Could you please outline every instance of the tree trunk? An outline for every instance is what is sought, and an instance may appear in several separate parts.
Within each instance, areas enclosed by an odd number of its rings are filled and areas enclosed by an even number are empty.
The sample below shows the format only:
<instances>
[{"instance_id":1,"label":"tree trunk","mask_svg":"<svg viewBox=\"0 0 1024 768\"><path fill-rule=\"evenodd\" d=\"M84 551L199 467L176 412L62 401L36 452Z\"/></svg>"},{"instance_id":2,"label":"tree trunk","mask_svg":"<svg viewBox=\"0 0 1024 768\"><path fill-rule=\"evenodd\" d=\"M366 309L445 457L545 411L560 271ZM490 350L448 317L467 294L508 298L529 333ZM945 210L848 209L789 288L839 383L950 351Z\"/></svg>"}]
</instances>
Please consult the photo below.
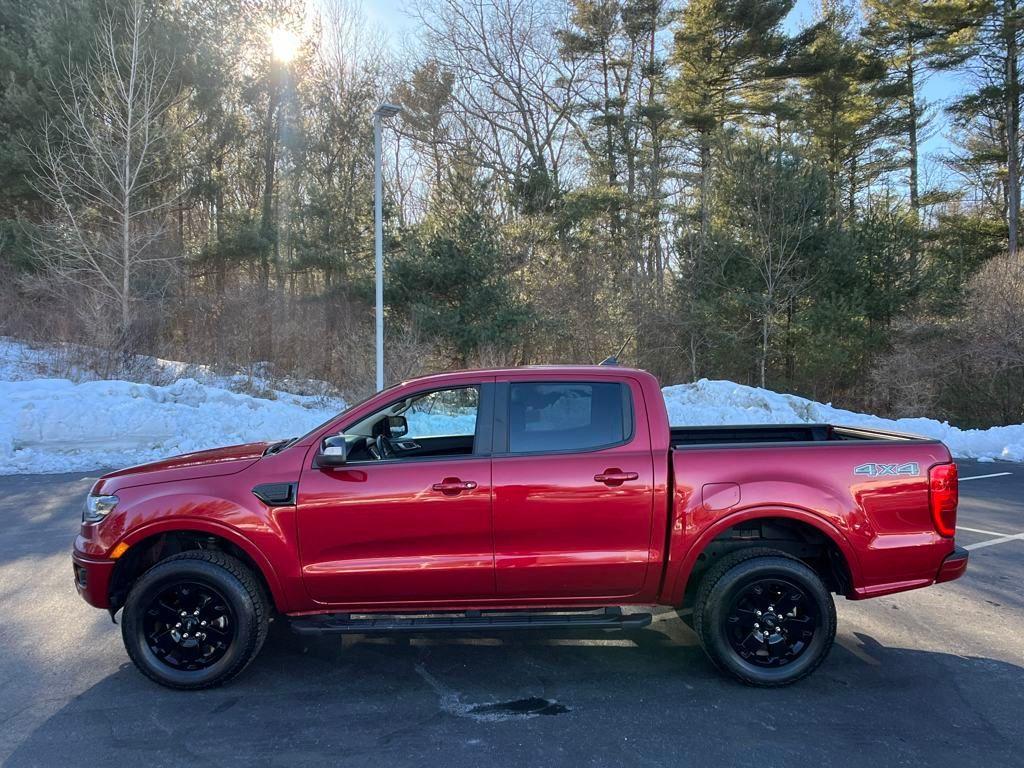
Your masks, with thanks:
<instances>
[{"instance_id":1,"label":"tree trunk","mask_svg":"<svg viewBox=\"0 0 1024 768\"><path fill-rule=\"evenodd\" d=\"M1006 42L1006 107L1007 163L1007 213L1009 257L1016 260L1018 252L1018 235L1020 204L1021 199L1020 184L1019 132L1020 122L1020 87L1018 71L1018 48L1017 39L1016 0L1006 0L1004 8L1004 31Z\"/></svg>"},{"instance_id":2,"label":"tree trunk","mask_svg":"<svg viewBox=\"0 0 1024 768\"><path fill-rule=\"evenodd\" d=\"M698 344L693 332L691 332L689 337L690 343L690 353L691 381L697 381L698 375Z\"/></svg>"},{"instance_id":3,"label":"tree trunk","mask_svg":"<svg viewBox=\"0 0 1024 768\"><path fill-rule=\"evenodd\" d=\"M660 217L661 199L660 189L662 181L661 177L662 151L659 125L652 120L651 129L651 164L649 196L653 213L652 242L652 257L656 291L661 297L664 285L664 257L660 233L661 221ZM661 7L659 2L654 15L649 42L649 53L648 64L652 66L656 59L657 20ZM656 96L655 87L655 78L653 74L649 79L648 105L653 111Z\"/></svg>"},{"instance_id":4,"label":"tree trunk","mask_svg":"<svg viewBox=\"0 0 1024 768\"><path fill-rule=\"evenodd\" d=\"M660 236L661 220L660 216L661 202L660 190L662 181L661 167L662 156L661 138L655 127L652 131L651 187L650 194L653 213L653 224L651 236L655 285L660 297L664 287L665 259L662 242Z\"/></svg>"},{"instance_id":5,"label":"tree trunk","mask_svg":"<svg viewBox=\"0 0 1024 768\"><path fill-rule=\"evenodd\" d=\"M795 299L791 298L787 301L786 312L785 347L786 365L786 382L789 387L794 387L796 365L796 361L792 343L792 329L794 314L794 309Z\"/></svg>"},{"instance_id":6,"label":"tree trunk","mask_svg":"<svg viewBox=\"0 0 1024 768\"><path fill-rule=\"evenodd\" d=\"M272 349L273 332L271 323L274 313L269 305L270 301L269 289L271 248L276 240L273 216L273 199L274 195L277 139L275 119L278 101L278 88L275 74L272 71L265 128L264 167L264 183L261 212L261 236L266 241L261 249L258 276L260 298L265 310L258 334L258 355L262 361L269 359Z\"/></svg>"},{"instance_id":7,"label":"tree trunk","mask_svg":"<svg viewBox=\"0 0 1024 768\"><path fill-rule=\"evenodd\" d=\"M610 98L609 67L606 50L603 44L602 49L603 102L603 112L605 120L606 148L608 166L607 173L609 186L617 186L617 171L614 150L613 131L610 119Z\"/></svg>"},{"instance_id":8,"label":"tree trunk","mask_svg":"<svg viewBox=\"0 0 1024 768\"><path fill-rule=\"evenodd\" d=\"M274 128L274 117L278 107L278 89L274 75L270 74L270 93L267 101L263 156L263 202L260 211L260 235L268 242L260 257L260 269L259 273L260 289L265 295L269 289L270 275L269 245L274 235L273 206L273 185L274 169L278 152L278 137Z\"/></svg>"},{"instance_id":9,"label":"tree trunk","mask_svg":"<svg viewBox=\"0 0 1024 768\"><path fill-rule=\"evenodd\" d=\"M130 305L132 260L131 245L132 191L131 178L133 113L132 105L129 105L127 115L127 129L125 133L125 144L122 173L121 237L122 277L121 302L121 323L119 344L122 354L127 353L131 319L131 309Z\"/></svg>"},{"instance_id":10,"label":"tree trunk","mask_svg":"<svg viewBox=\"0 0 1024 768\"><path fill-rule=\"evenodd\" d=\"M122 226L123 230L122 255L123 265L121 301L121 319L120 342L123 348L127 349L130 330L131 318L130 284L131 276L130 229L130 221L127 213L129 209L126 208L126 213Z\"/></svg>"},{"instance_id":11,"label":"tree trunk","mask_svg":"<svg viewBox=\"0 0 1024 768\"><path fill-rule=\"evenodd\" d=\"M227 266L226 261L220 249L223 245L224 234L223 213L224 203L223 178L223 153L219 153L215 165L218 180L216 188L214 204L215 208L215 239L218 247L215 251L216 255L215 274L215 294L219 299L223 299L226 288L226 278Z\"/></svg>"},{"instance_id":12,"label":"tree trunk","mask_svg":"<svg viewBox=\"0 0 1024 768\"><path fill-rule=\"evenodd\" d=\"M710 137L707 132L702 132L700 136L700 241L699 251L702 256L705 249L710 227L710 207L709 198L710 188L711 156Z\"/></svg>"},{"instance_id":13,"label":"tree trunk","mask_svg":"<svg viewBox=\"0 0 1024 768\"><path fill-rule=\"evenodd\" d=\"M909 184L910 204L915 221L919 221L919 186L918 167L919 163L918 134L918 112L916 102L913 43L908 43L908 60L906 70L906 74L908 86L908 112Z\"/></svg>"},{"instance_id":14,"label":"tree trunk","mask_svg":"<svg viewBox=\"0 0 1024 768\"><path fill-rule=\"evenodd\" d=\"M768 353L769 339L769 329L770 319L769 314L767 310L762 319L761 347L759 358L759 379L761 388L766 388L766 362Z\"/></svg>"},{"instance_id":15,"label":"tree trunk","mask_svg":"<svg viewBox=\"0 0 1024 768\"><path fill-rule=\"evenodd\" d=\"M851 159L849 177L849 184L847 205L846 218L851 221L854 220L856 204L858 156L854 154Z\"/></svg>"}]
</instances>

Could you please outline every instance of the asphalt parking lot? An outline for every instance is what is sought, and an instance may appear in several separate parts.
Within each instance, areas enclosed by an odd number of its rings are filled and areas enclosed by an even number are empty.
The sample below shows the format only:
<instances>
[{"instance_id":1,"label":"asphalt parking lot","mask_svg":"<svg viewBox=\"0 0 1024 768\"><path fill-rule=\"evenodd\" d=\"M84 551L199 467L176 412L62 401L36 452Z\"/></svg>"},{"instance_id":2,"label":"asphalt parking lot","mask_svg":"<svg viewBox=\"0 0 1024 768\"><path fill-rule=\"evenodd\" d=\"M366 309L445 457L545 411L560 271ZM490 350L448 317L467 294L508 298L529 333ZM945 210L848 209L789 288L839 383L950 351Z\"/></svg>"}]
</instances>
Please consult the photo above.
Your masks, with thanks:
<instances>
[{"instance_id":1,"label":"asphalt parking lot","mask_svg":"<svg viewBox=\"0 0 1024 768\"><path fill-rule=\"evenodd\" d=\"M1012 474L962 482L958 540L972 548L969 572L957 582L858 604L839 599L839 642L820 671L794 687L771 691L749 689L721 677L710 667L685 624L671 610L658 615L650 627L625 634L553 632L487 636L300 638L278 627L247 673L224 689L181 694L160 688L135 672L107 615L85 605L73 589L69 551L91 475L0 476L0 762L4 765L163 765L506 766L795 766L944 765L1024 766L1024 465L961 462L961 478L1005 472Z\"/></svg>"}]
</instances>

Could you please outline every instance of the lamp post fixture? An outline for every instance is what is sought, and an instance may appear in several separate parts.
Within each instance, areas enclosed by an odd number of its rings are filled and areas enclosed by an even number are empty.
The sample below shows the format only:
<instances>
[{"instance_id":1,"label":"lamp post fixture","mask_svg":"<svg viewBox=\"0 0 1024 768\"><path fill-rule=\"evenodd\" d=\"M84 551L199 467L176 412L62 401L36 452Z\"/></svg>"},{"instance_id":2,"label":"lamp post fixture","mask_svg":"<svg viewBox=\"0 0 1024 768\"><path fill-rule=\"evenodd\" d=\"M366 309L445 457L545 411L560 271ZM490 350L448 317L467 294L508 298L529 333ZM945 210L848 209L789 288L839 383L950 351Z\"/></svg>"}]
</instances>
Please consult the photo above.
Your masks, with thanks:
<instances>
[{"instance_id":1,"label":"lamp post fixture","mask_svg":"<svg viewBox=\"0 0 1024 768\"><path fill-rule=\"evenodd\" d=\"M381 391L384 387L384 329L383 306L383 231L382 208L382 122L399 114L403 109L399 106L385 102L380 104L373 115L374 137L375 230L375 266L376 380L376 390Z\"/></svg>"}]
</instances>

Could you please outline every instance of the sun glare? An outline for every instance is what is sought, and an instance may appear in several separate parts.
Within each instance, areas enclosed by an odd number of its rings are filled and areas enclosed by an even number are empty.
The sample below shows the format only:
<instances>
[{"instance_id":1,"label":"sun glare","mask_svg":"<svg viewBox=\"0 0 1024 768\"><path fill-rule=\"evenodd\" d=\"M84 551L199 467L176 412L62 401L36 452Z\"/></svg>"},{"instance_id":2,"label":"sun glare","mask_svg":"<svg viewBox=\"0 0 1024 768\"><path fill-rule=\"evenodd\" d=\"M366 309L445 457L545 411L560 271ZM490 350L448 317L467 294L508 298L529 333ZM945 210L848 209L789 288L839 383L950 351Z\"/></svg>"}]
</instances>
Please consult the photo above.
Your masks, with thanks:
<instances>
[{"instance_id":1,"label":"sun glare","mask_svg":"<svg viewBox=\"0 0 1024 768\"><path fill-rule=\"evenodd\" d=\"M274 59L283 63L289 63L294 59L298 51L300 42L298 36L290 30L280 27L276 27L270 31L270 41L271 51Z\"/></svg>"}]
</instances>

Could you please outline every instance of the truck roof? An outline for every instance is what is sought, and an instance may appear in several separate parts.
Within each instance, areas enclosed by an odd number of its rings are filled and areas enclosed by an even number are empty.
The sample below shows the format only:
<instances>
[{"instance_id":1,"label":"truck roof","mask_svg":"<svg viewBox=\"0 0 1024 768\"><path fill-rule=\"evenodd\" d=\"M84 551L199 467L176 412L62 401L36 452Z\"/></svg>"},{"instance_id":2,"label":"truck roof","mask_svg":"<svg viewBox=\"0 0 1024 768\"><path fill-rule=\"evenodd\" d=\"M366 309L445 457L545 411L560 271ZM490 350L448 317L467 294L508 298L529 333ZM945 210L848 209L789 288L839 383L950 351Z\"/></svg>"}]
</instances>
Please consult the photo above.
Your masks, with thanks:
<instances>
[{"instance_id":1,"label":"truck roof","mask_svg":"<svg viewBox=\"0 0 1024 768\"><path fill-rule=\"evenodd\" d=\"M412 378L401 382L402 385L427 381L434 379L442 380L450 377L468 375L500 376L531 371L548 374L564 374L568 376L593 375L609 376L619 374L652 376L649 372L636 368L632 368L615 365L592 365L535 365L499 368L468 369L442 372Z\"/></svg>"}]
</instances>

